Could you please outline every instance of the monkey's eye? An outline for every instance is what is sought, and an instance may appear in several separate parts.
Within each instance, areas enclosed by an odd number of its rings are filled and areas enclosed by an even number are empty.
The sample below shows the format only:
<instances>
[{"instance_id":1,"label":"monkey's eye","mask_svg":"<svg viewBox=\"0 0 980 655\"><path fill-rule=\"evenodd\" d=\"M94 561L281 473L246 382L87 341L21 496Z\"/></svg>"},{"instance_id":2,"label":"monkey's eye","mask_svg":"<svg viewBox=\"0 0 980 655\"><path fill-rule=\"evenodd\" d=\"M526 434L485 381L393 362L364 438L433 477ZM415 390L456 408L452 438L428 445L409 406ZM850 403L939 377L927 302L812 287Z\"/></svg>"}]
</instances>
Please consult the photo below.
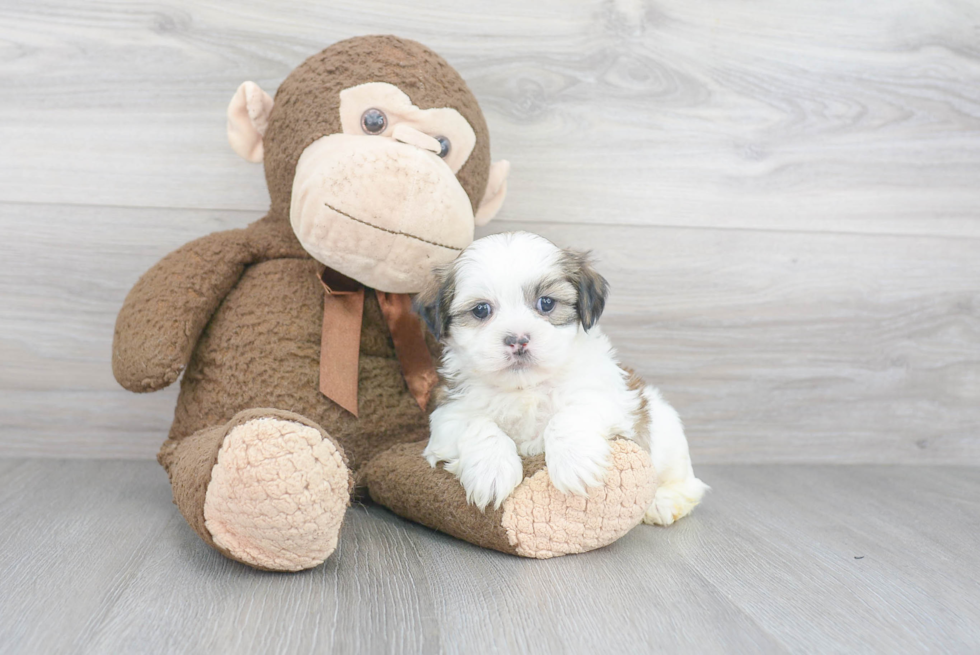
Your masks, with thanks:
<instances>
[{"instance_id":1,"label":"monkey's eye","mask_svg":"<svg viewBox=\"0 0 980 655\"><path fill-rule=\"evenodd\" d=\"M547 314L554 310L556 305L556 301L551 297L543 296L538 299L536 304L537 310L543 314Z\"/></svg>"},{"instance_id":2,"label":"monkey's eye","mask_svg":"<svg viewBox=\"0 0 980 655\"><path fill-rule=\"evenodd\" d=\"M377 108L370 108L363 113L361 119L361 126L363 131L368 134L375 135L382 133L387 128L387 120L385 114Z\"/></svg>"},{"instance_id":3,"label":"monkey's eye","mask_svg":"<svg viewBox=\"0 0 980 655\"><path fill-rule=\"evenodd\" d=\"M442 136L438 136L434 138L440 143L441 149L437 156L444 158L449 154L451 147L451 143L448 138Z\"/></svg>"},{"instance_id":4,"label":"monkey's eye","mask_svg":"<svg viewBox=\"0 0 980 655\"><path fill-rule=\"evenodd\" d=\"M484 320L489 317L492 311L491 307L488 303L479 303L475 305L471 311L474 316L480 320Z\"/></svg>"}]
</instances>

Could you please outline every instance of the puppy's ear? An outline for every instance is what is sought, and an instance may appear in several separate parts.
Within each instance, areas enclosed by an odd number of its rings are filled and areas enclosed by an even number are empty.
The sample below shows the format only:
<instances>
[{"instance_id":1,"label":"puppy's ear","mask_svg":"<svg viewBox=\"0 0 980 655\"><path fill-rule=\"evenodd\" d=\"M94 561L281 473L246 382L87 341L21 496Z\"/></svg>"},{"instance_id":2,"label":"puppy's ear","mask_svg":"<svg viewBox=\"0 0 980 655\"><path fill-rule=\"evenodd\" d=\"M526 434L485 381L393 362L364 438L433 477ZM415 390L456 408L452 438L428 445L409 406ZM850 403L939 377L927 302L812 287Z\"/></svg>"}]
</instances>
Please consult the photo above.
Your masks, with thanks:
<instances>
[{"instance_id":1,"label":"puppy's ear","mask_svg":"<svg viewBox=\"0 0 980 655\"><path fill-rule=\"evenodd\" d=\"M576 307L580 321L586 332L597 323L603 312L609 291L608 281L593 268L591 258L589 254L566 249L561 252L560 264L568 280L575 286L577 293L577 302Z\"/></svg>"},{"instance_id":2,"label":"puppy's ear","mask_svg":"<svg viewBox=\"0 0 980 655\"><path fill-rule=\"evenodd\" d=\"M441 340L448 332L451 320L450 310L455 292L455 280L453 264L451 263L434 269L433 274L425 288L413 299L413 308L422 318L437 340Z\"/></svg>"}]
</instances>

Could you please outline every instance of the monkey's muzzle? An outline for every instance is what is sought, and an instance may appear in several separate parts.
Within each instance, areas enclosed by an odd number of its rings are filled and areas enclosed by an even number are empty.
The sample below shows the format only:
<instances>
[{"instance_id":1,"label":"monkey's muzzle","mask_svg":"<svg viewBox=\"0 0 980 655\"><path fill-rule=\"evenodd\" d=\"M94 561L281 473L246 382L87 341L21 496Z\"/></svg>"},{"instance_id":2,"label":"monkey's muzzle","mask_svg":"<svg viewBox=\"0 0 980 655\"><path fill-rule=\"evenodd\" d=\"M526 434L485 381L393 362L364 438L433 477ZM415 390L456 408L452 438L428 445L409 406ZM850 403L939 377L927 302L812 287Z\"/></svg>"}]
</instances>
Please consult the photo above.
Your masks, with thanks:
<instances>
[{"instance_id":1,"label":"monkey's muzzle","mask_svg":"<svg viewBox=\"0 0 980 655\"><path fill-rule=\"evenodd\" d=\"M291 199L290 222L303 247L318 261L370 287L390 293L414 293L421 289L432 267L451 261L474 239L474 218L471 202L451 169L434 153L389 138L341 134L334 134L319 139L306 148L298 161Z\"/></svg>"}]
</instances>

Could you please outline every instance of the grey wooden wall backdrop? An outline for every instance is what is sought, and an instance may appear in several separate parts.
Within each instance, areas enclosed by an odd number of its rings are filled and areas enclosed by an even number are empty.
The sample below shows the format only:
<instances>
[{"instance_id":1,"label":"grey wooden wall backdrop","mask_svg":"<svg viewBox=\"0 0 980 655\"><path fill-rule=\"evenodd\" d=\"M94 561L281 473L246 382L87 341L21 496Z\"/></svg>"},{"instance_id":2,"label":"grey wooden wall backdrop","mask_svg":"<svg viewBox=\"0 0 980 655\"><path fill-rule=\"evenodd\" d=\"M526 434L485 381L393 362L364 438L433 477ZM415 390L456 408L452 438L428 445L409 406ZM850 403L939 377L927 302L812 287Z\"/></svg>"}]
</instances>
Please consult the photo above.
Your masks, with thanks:
<instances>
[{"instance_id":1,"label":"grey wooden wall backdrop","mask_svg":"<svg viewBox=\"0 0 980 655\"><path fill-rule=\"evenodd\" d=\"M301 59L336 40L359 34L393 32L426 42L459 68L481 101L493 134L493 153L514 163L508 203L492 229L530 229L564 244L594 248L615 288L605 324L625 359L662 387L686 419L695 456L700 462L980 462L980 9L978 3L936 0L582 1L349 0L305 3L291 1L3 2L0 14L0 454L151 458L169 425L175 391L137 397L117 389L108 366L114 315L131 283L163 254L206 232L243 225L261 215L268 202L261 170L234 157L224 139L224 107L240 81L251 78L271 92Z\"/></svg>"}]
</instances>

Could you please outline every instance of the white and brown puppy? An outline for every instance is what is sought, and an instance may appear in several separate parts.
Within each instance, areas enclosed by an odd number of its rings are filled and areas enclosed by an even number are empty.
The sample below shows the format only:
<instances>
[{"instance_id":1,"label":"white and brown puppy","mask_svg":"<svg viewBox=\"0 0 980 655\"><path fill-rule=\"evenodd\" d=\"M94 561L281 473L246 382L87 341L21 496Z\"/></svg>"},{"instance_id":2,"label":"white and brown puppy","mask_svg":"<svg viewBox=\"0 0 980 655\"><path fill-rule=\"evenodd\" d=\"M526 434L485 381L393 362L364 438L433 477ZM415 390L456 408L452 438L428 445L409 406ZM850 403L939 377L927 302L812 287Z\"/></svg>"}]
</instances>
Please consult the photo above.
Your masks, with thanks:
<instances>
[{"instance_id":1,"label":"white and brown puppy","mask_svg":"<svg viewBox=\"0 0 980 655\"><path fill-rule=\"evenodd\" d=\"M604 307L609 286L584 254L560 249L541 236L519 232L493 235L473 242L455 261L435 270L433 283L416 299L416 307L444 348L438 406L430 416L431 436L424 455L432 466L445 461L445 468L459 478L469 501L482 509L492 502L497 508L523 478L521 455L544 454L553 486L566 493L586 494L588 487L600 485L609 463L611 438L626 437L649 449L660 485L644 521L667 525L692 511L708 487L694 476L680 417L657 391L620 366L611 345L596 324Z\"/></svg>"}]
</instances>

